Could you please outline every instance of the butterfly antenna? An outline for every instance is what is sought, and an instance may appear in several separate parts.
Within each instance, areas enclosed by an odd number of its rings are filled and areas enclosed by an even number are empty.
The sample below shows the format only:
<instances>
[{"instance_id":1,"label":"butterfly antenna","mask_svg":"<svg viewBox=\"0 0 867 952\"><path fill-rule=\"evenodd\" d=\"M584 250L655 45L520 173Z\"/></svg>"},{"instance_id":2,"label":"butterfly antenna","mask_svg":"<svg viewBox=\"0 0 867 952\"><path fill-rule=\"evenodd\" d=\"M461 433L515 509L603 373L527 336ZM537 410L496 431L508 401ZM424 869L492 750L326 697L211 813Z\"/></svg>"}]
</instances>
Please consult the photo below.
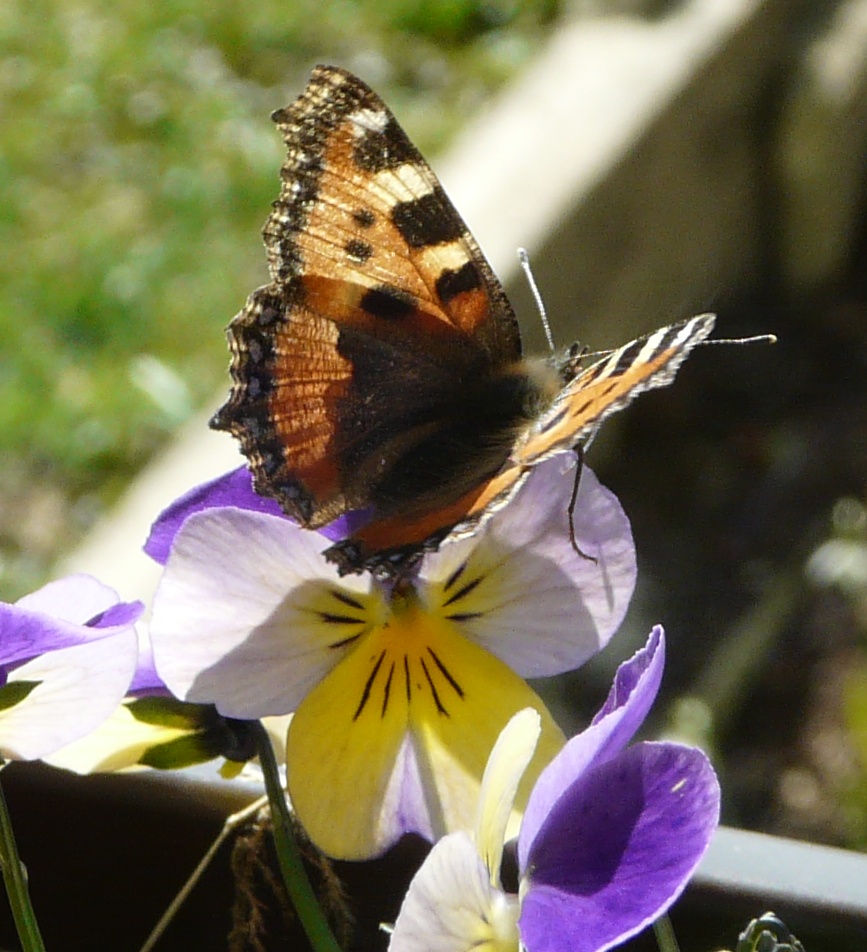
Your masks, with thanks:
<instances>
[{"instance_id":1,"label":"butterfly antenna","mask_svg":"<svg viewBox=\"0 0 867 952\"><path fill-rule=\"evenodd\" d=\"M523 248L518 248L518 257L528 283L534 298L549 347L552 352L555 350L555 346L552 335L544 304L530 265L528 252Z\"/></svg>"},{"instance_id":2,"label":"butterfly antenna","mask_svg":"<svg viewBox=\"0 0 867 952\"><path fill-rule=\"evenodd\" d=\"M715 345L722 344L727 345L731 344L738 345L760 343L775 344L778 340L777 336L773 334L763 334L745 338L729 339L720 339L716 338L703 340L699 342L702 346L711 344Z\"/></svg>"}]
</instances>

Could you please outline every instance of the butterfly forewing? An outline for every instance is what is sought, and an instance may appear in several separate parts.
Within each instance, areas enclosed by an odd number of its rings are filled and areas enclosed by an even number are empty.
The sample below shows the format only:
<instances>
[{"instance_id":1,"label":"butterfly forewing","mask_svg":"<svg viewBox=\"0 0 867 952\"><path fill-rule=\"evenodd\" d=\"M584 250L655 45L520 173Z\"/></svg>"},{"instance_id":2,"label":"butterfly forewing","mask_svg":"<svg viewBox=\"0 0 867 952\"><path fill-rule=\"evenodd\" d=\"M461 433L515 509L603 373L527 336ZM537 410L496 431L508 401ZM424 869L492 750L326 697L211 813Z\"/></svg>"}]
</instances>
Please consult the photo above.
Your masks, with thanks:
<instances>
[{"instance_id":1,"label":"butterfly forewing","mask_svg":"<svg viewBox=\"0 0 867 952\"><path fill-rule=\"evenodd\" d=\"M327 317L351 320L358 311L388 320L421 311L443 322L454 332L474 338L489 351L494 365L519 357L520 337L511 306L474 240L433 173L380 98L355 76L335 68L318 66L302 96L288 108L273 114L287 144L287 158L282 170L281 194L264 229L273 280L285 283L297 275L329 279ZM347 314L341 314L332 282L340 282Z\"/></svg>"},{"instance_id":2,"label":"butterfly forewing","mask_svg":"<svg viewBox=\"0 0 867 952\"><path fill-rule=\"evenodd\" d=\"M667 384L691 348L710 333L714 318L704 315L630 343L582 370L572 358L555 370L566 384L558 393L521 364L518 325L502 287L435 176L382 101L361 80L338 68L317 66L305 91L293 104L273 114L288 147L279 196L263 230L272 282L254 292L229 328L233 390L211 424L236 436L251 465L256 488L308 527L318 527L351 509L369 510L368 524L326 553L344 571L397 572L449 537L468 534L511 498L535 465L554 453L587 443L599 425L642 391Z\"/></svg>"}]
</instances>

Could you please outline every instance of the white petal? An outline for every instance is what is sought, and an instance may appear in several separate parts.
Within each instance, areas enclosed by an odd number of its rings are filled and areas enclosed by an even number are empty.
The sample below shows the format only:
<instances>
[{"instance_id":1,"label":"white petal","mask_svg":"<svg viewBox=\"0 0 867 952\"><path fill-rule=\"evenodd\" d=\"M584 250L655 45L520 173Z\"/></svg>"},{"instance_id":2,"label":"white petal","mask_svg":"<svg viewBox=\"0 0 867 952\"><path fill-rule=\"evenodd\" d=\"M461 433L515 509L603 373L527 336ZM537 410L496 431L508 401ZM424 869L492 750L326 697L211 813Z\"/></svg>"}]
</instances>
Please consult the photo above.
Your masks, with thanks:
<instances>
[{"instance_id":1,"label":"white petal","mask_svg":"<svg viewBox=\"0 0 867 952\"><path fill-rule=\"evenodd\" d=\"M502 952L507 949L518 949L517 900L492 887L485 867L469 835L459 832L445 837L436 844L411 883L396 923L389 947L389 952L487 952Z\"/></svg>"},{"instance_id":2,"label":"white petal","mask_svg":"<svg viewBox=\"0 0 867 952\"><path fill-rule=\"evenodd\" d=\"M575 535L583 554L574 551L569 534L567 508L574 481L574 460L562 454L538 466L514 500L492 518L474 538L447 545L424 562L422 573L429 582L441 582L467 562L458 582L443 593L433 583L425 596L432 602L439 598L449 611L461 615L461 629L526 678L544 677L576 668L603 647L618 628L631 598L636 576L635 553L628 521L614 495L600 485L594 474L584 466L575 513ZM454 601L455 591L476 581L465 597Z\"/></svg>"},{"instance_id":3,"label":"white petal","mask_svg":"<svg viewBox=\"0 0 867 952\"><path fill-rule=\"evenodd\" d=\"M9 759L34 759L46 756L93 730L116 709L124 696L135 669L137 644L134 628L130 628L116 635L47 653L17 668L9 677L9 681L32 681L41 682L19 703L0 712L0 755Z\"/></svg>"},{"instance_id":4,"label":"white petal","mask_svg":"<svg viewBox=\"0 0 867 952\"><path fill-rule=\"evenodd\" d=\"M510 817L519 783L534 753L541 730L541 717L533 708L526 708L513 716L500 734L490 754L481 785L476 826L476 844L488 870L492 885L498 886L507 825Z\"/></svg>"},{"instance_id":5,"label":"white petal","mask_svg":"<svg viewBox=\"0 0 867 952\"><path fill-rule=\"evenodd\" d=\"M192 514L178 534L155 597L150 632L157 671L174 694L186 700L215 704L224 715L245 718L287 714L296 708L307 691L334 667L348 649L340 644L348 628L322 622L323 604L337 611L345 608L330 594L336 591L362 599L370 583L355 577L341 579L320 553L331 543L317 532L300 529L288 520L261 513L234 509L214 509Z\"/></svg>"},{"instance_id":6,"label":"white petal","mask_svg":"<svg viewBox=\"0 0 867 952\"><path fill-rule=\"evenodd\" d=\"M119 601L119 595L113 590L88 574L77 574L54 580L41 588L19 599L16 606L43 613L74 624L83 625Z\"/></svg>"}]
</instances>

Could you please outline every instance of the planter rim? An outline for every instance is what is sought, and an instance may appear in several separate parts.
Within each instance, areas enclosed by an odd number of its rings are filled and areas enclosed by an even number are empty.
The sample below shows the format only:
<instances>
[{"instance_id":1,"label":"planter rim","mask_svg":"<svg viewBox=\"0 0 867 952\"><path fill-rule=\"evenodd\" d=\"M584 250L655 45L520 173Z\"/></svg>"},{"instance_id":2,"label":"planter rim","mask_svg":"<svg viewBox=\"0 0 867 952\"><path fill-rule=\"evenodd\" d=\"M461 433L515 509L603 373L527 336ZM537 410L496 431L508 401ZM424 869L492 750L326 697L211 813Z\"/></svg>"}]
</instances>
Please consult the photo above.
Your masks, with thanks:
<instances>
[{"instance_id":1,"label":"planter rim","mask_svg":"<svg viewBox=\"0 0 867 952\"><path fill-rule=\"evenodd\" d=\"M762 905L764 909L797 907L803 912L826 916L863 919L867 924L867 854L733 827L720 826L690 885L691 888L714 891ZM227 781L219 776L211 763L172 774L138 774L148 783L173 786L176 793L192 796L213 808L219 804L228 812L241 809L264 793L262 785L253 776Z\"/></svg>"},{"instance_id":2,"label":"planter rim","mask_svg":"<svg viewBox=\"0 0 867 952\"><path fill-rule=\"evenodd\" d=\"M720 826L691 884L695 887L724 891L729 895L761 902L767 908L796 905L800 911L837 917L855 917L867 920L867 855L853 851L735 828Z\"/></svg>"}]
</instances>

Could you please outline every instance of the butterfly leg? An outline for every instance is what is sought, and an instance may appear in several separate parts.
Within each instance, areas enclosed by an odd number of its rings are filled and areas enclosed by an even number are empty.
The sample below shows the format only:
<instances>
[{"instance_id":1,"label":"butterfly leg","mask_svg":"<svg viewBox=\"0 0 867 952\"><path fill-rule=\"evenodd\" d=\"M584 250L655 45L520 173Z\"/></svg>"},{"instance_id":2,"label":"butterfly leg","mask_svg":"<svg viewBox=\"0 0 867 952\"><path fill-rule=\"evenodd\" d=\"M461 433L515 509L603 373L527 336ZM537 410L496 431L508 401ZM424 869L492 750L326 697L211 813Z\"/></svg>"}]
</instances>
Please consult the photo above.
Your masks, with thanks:
<instances>
[{"instance_id":1,"label":"butterfly leg","mask_svg":"<svg viewBox=\"0 0 867 952\"><path fill-rule=\"evenodd\" d=\"M584 552L578 544L575 533L574 515L584 464L584 448L582 444L576 444L573 448L576 458L575 474L572 491L567 511L570 540L573 549L579 556L597 564L597 558Z\"/></svg>"}]
</instances>

